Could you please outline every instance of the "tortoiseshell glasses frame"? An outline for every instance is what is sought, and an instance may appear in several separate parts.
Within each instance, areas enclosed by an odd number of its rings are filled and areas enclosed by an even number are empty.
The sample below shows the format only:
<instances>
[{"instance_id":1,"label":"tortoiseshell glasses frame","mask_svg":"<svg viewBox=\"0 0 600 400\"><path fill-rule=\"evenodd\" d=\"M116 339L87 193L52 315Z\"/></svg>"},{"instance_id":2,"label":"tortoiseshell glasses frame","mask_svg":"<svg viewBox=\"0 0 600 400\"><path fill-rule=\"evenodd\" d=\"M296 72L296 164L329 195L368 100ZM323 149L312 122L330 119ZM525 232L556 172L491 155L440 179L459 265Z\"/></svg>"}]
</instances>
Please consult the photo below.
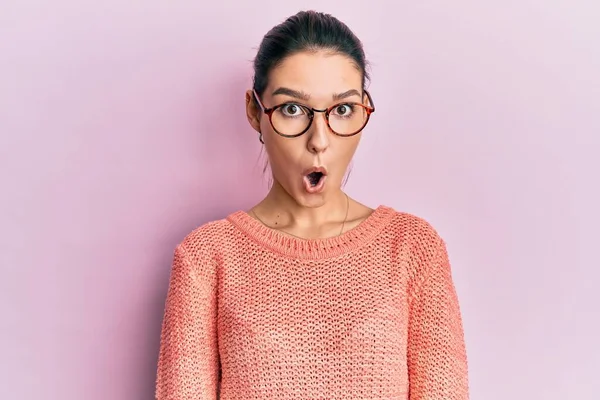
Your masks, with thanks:
<instances>
[{"instance_id":1,"label":"tortoiseshell glasses frame","mask_svg":"<svg viewBox=\"0 0 600 400\"><path fill-rule=\"evenodd\" d=\"M325 113L327 125L330 131L337 136L346 137L353 136L361 132L369 122L371 114L375 111L374 103L370 94L366 89L364 92L367 96L370 106L357 102L339 102L325 109L317 109L292 101L288 101L269 108L265 107L254 88L253 93L256 100L263 113L267 115L270 123L273 129L278 135L289 138L299 137L308 131L312 125L315 113ZM290 135L279 131L275 127L272 120L273 114L277 109L290 104L300 107L305 110L309 118L309 121L305 129L299 133ZM361 127L353 132L341 134L335 131L330 125L329 116L332 110L343 105L351 105L361 107L365 110L366 117Z\"/></svg>"}]
</instances>

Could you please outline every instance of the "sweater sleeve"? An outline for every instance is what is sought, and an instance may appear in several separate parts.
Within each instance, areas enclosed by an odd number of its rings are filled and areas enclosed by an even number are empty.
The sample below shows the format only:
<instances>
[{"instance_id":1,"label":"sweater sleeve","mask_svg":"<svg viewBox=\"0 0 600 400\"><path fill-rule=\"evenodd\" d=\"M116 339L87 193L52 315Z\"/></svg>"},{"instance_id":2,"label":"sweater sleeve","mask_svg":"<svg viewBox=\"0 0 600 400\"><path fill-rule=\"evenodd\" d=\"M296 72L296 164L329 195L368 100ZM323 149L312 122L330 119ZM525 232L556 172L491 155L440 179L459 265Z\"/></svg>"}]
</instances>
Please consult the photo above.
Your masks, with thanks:
<instances>
[{"instance_id":1,"label":"sweater sleeve","mask_svg":"<svg viewBox=\"0 0 600 400\"><path fill-rule=\"evenodd\" d=\"M469 400L467 361L462 320L457 295L451 274L451 269L445 244L439 237L437 247L431 252L432 256L415 279L409 300L408 364L410 400Z\"/></svg>"},{"instance_id":2,"label":"sweater sleeve","mask_svg":"<svg viewBox=\"0 0 600 400\"><path fill-rule=\"evenodd\" d=\"M157 400L216 400L219 380L219 359L217 343L216 277L214 264L209 255L202 249L187 250L180 244L175 250L164 312L160 341L155 396Z\"/></svg>"}]
</instances>

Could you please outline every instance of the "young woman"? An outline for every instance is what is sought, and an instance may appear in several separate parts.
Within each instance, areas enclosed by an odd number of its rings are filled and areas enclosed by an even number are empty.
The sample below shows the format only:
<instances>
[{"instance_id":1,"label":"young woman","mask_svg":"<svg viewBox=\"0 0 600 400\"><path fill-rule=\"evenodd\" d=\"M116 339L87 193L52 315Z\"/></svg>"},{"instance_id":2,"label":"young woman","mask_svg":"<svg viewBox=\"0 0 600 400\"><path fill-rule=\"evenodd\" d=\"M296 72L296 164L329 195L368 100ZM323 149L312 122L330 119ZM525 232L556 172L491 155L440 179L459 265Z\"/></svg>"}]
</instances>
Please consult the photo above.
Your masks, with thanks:
<instances>
[{"instance_id":1,"label":"young woman","mask_svg":"<svg viewBox=\"0 0 600 400\"><path fill-rule=\"evenodd\" d=\"M445 244L433 227L421 218L381 205L372 210L342 192L342 183L364 129L375 110L374 100L366 89L365 56L360 42L345 24L329 15L315 12L300 12L266 33L254 62L254 87L246 93L247 118L267 152L274 182L267 196L249 211L238 211L221 220L212 221L194 230L176 247L162 330L156 390L157 400L212 399L380 399L441 400L468 399L467 364L461 317Z\"/></svg>"}]
</instances>

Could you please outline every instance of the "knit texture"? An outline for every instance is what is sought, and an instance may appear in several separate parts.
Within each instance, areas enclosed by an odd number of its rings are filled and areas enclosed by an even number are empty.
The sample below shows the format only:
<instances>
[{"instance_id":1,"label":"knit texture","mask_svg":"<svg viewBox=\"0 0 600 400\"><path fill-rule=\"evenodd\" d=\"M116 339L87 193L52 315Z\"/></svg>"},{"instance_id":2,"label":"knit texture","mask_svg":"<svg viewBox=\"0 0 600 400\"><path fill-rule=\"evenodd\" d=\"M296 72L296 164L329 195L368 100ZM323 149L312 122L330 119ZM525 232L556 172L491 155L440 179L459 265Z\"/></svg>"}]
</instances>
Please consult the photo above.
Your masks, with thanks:
<instances>
[{"instance_id":1,"label":"knit texture","mask_svg":"<svg viewBox=\"0 0 600 400\"><path fill-rule=\"evenodd\" d=\"M461 316L445 243L429 223L418 217L381 205L361 224L337 237L310 240L297 238L265 226L243 211L238 211L221 220L206 223L192 232L176 247L162 326L156 388L156 400L346 399L468 400L467 360Z\"/></svg>"}]
</instances>

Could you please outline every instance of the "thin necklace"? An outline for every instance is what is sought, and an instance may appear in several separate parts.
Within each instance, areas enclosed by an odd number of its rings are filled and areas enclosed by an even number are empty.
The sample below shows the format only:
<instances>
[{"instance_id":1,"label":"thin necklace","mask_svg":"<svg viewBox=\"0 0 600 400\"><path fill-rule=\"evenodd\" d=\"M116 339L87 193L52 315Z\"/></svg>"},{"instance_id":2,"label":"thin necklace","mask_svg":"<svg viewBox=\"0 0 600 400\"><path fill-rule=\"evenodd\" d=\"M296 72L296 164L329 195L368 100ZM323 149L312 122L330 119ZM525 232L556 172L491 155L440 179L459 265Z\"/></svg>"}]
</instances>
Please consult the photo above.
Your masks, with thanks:
<instances>
[{"instance_id":1,"label":"thin necklace","mask_svg":"<svg viewBox=\"0 0 600 400\"><path fill-rule=\"evenodd\" d=\"M346 221L347 221L349 210L349 201L348 194L344 193L346 197L346 214L339 233L337 236L339 236L343 233ZM257 214L254 210L251 210L252 214L264 225L268 227L269 227ZM278 229L281 231L287 234L295 237L301 239L307 239L293 234L282 229Z\"/></svg>"}]
</instances>

